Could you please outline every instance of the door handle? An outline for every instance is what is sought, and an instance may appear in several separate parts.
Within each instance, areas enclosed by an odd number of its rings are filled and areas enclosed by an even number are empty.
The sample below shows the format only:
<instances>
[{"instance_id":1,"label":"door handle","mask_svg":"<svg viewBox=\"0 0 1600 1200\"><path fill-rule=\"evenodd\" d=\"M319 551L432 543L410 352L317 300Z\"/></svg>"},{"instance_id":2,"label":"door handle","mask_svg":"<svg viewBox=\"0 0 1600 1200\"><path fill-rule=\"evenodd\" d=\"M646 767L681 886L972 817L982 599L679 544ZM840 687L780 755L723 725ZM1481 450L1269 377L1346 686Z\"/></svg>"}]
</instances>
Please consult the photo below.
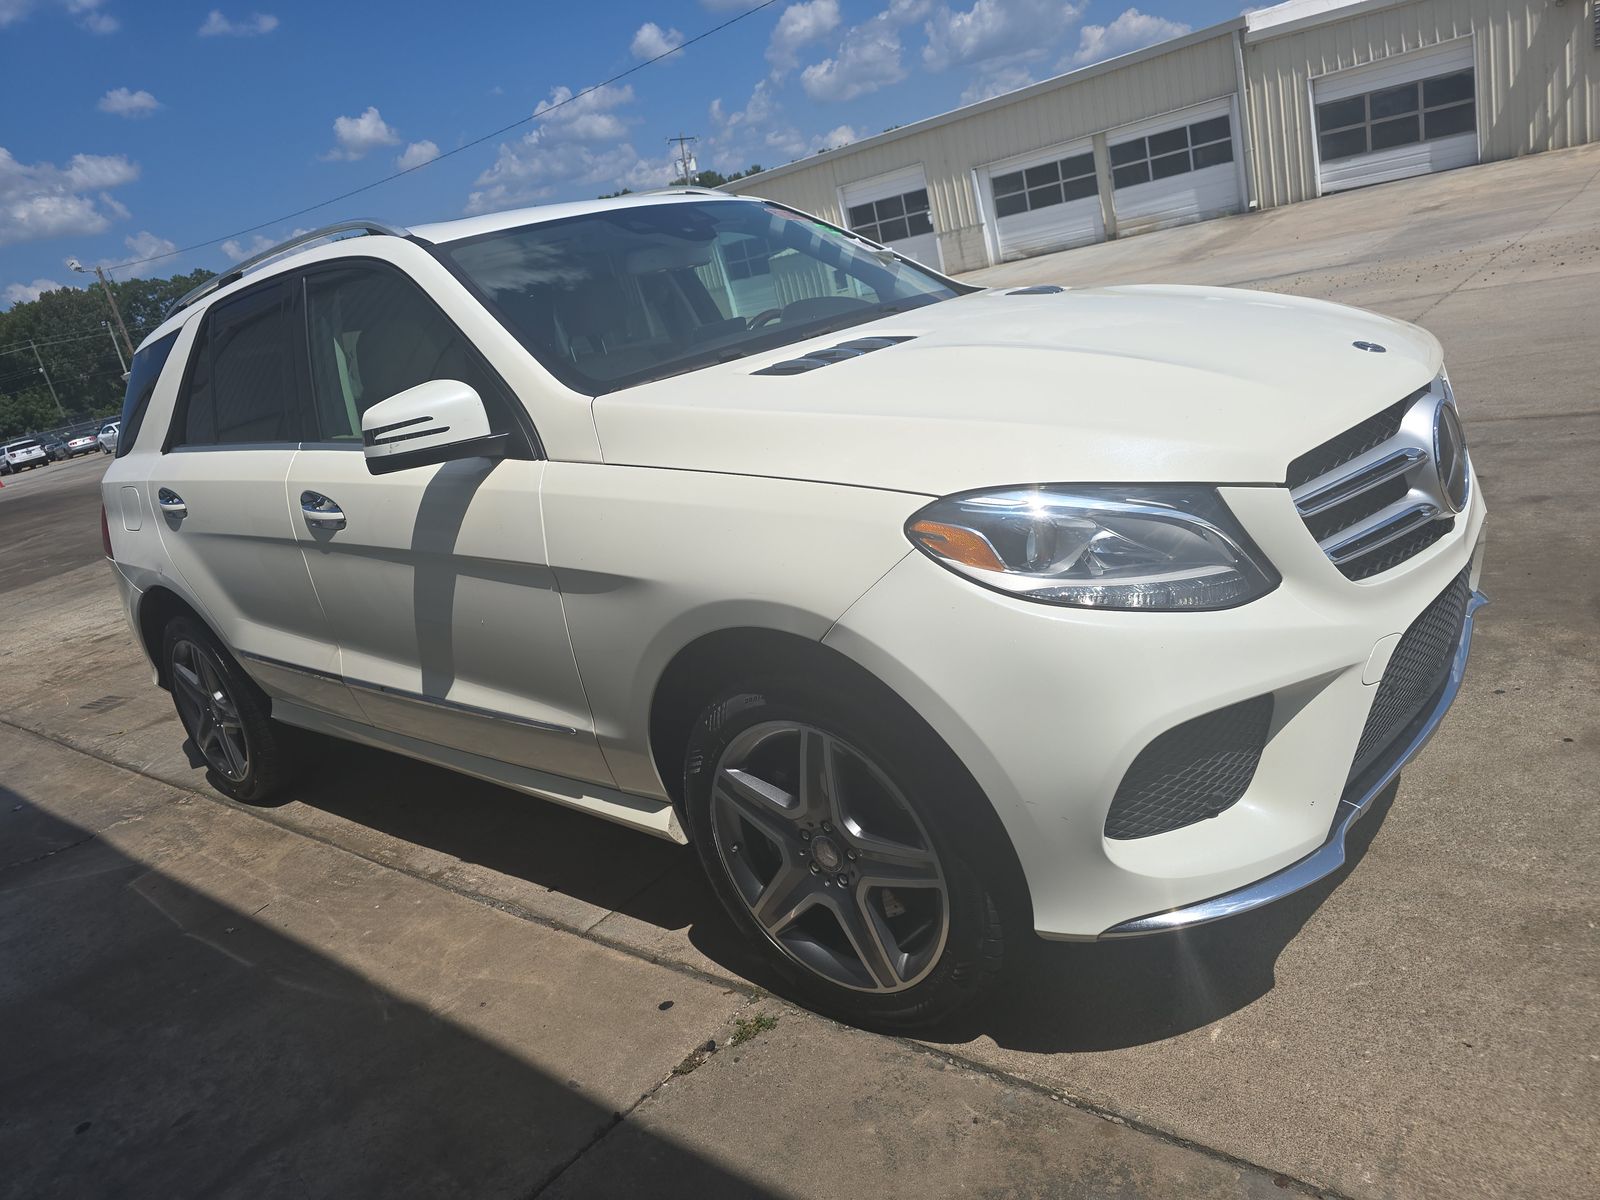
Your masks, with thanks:
<instances>
[{"instance_id":1,"label":"door handle","mask_svg":"<svg viewBox=\"0 0 1600 1200\"><path fill-rule=\"evenodd\" d=\"M170 489L163 487L158 490L157 501L160 511L165 515L181 519L187 515L187 505L180 496Z\"/></svg>"},{"instance_id":2,"label":"door handle","mask_svg":"<svg viewBox=\"0 0 1600 1200\"><path fill-rule=\"evenodd\" d=\"M302 512L307 524L314 528L343 529L347 523L345 514L336 502L328 497L316 492L307 490L302 492L300 498Z\"/></svg>"}]
</instances>

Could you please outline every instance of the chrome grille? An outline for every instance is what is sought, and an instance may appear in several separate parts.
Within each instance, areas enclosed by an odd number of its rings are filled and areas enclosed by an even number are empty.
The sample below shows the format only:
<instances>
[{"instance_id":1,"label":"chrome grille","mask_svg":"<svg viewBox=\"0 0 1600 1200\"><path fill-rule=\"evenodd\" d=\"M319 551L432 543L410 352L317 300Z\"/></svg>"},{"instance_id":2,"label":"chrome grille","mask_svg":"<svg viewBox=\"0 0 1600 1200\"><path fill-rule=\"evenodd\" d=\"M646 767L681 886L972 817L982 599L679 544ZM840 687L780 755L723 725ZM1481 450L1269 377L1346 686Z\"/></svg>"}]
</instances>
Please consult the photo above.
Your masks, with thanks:
<instances>
[{"instance_id":1,"label":"chrome grille","mask_svg":"<svg viewBox=\"0 0 1600 1200\"><path fill-rule=\"evenodd\" d=\"M1287 484L1305 527L1337 568L1349 579L1362 580L1391 569L1438 541L1454 527L1455 514L1446 498L1434 458L1435 422L1441 406L1454 403L1446 379L1442 377L1295 459L1287 469Z\"/></svg>"}]
</instances>

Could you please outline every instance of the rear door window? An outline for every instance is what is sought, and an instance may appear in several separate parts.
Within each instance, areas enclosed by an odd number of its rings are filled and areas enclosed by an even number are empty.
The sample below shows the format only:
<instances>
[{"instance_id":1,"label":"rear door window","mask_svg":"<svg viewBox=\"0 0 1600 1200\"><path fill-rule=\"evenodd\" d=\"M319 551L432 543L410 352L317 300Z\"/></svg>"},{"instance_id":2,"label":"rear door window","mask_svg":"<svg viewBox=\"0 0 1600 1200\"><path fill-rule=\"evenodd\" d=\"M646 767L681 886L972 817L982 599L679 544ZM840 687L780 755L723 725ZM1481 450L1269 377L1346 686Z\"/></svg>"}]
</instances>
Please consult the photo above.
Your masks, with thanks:
<instances>
[{"instance_id":1,"label":"rear door window","mask_svg":"<svg viewBox=\"0 0 1600 1200\"><path fill-rule=\"evenodd\" d=\"M307 436L293 334L292 290L286 281L274 281L211 306L193 352L168 447L298 443Z\"/></svg>"}]
</instances>

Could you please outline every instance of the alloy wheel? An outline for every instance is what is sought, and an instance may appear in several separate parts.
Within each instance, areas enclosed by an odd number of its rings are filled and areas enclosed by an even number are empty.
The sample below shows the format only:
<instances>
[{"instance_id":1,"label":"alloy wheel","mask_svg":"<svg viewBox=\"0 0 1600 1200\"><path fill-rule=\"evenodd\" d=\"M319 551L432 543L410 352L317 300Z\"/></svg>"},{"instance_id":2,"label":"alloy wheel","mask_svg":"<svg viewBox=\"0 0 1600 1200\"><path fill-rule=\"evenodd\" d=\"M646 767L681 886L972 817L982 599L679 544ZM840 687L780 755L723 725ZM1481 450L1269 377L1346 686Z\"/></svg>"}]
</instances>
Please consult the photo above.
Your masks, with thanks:
<instances>
[{"instance_id":1,"label":"alloy wheel","mask_svg":"<svg viewBox=\"0 0 1600 1200\"><path fill-rule=\"evenodd\" d=\"M212 768L231 781L241 784L249 773L250 761L247 743L237 703L229 691L220 665L206 648L189 639L180 639L173 643L171 658L173 693L180 716L187 732Z\"/></svg>"},{"instance_id":2,"label":"alloy wheel","mask_svg":"<svg viewBox=\"0 0 1600 1200\"><path fill-rule=\"evenodd\" d=\"M924 979L938 961L948 933L949 905L944 874L928 833L902 792L868 756L837 736L805 723L780 721L758 724L734 737L716 765L710 809L714 841L723 868L765 936L790 959L832 983L857 991L888 993L904 991Z\"/></svg>"}]
</instances>

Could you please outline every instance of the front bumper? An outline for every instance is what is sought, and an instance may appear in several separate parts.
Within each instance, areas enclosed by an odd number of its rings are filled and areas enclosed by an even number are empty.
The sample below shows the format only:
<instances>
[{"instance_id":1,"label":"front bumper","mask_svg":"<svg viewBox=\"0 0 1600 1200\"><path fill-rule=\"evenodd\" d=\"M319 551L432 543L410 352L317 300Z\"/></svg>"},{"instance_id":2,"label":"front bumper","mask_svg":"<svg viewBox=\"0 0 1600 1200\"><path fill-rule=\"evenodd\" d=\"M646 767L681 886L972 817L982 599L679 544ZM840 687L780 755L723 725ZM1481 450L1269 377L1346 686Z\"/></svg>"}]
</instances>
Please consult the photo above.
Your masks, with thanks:
<instances>
[{"instance_id":1,"label":"front bumper","mask_svg":"<svg viewBox=\"0 0 1600 1200\"><path fill-rule=\"evenodd\" d=\"M1466 568L1476 590L1485 513L1478 489L1451 533L1396 568L1361 583L1345 579L1310 538L1285 488L1222 488L1224 499L1284 579L1275 592L1237 609L1197 613L1104 612L1037 604L981 588L912 552L842 617L824 640L882 679L921 714L964 763L1000 818L1026 877L1037 931L1047 938L1086 940L1179 928L1268 902L1338 868L1349 818L1364 810L1422 742L1382 759L1387 779L1346 794L1347 781L1389 654L1414 619ZM1137 755L1159 735L1191 719L1264 694L1274 696L1272 723L1254 777L1239 801L1215 817L1152 836L1119 841L1104 835L1112 796ZM1435 726L1459 684L1459 662L1426 722Z\"/></svg>"},{"instance_id":2,"label":"front bumper","mask_svg":"<svg viewBox=\"0 0 1600 1200\"><path fill-rule=\"evenodd\" d=\"M1252 884L1200 902L1123 922L1103 932L1103 938L1126 938L1185 929L1254 910L1306 888L1341 869L1346 859L1345 844L1349 831L1430 739L1459 692L1465 673L1473 632L1473 613L1489 601L1481 592L1473 591L1450 672L1435 701L1387 756L1348 786L1340 801L1327 841L1314 852L1289 867Z\"/></svg>"}]
</instances>

